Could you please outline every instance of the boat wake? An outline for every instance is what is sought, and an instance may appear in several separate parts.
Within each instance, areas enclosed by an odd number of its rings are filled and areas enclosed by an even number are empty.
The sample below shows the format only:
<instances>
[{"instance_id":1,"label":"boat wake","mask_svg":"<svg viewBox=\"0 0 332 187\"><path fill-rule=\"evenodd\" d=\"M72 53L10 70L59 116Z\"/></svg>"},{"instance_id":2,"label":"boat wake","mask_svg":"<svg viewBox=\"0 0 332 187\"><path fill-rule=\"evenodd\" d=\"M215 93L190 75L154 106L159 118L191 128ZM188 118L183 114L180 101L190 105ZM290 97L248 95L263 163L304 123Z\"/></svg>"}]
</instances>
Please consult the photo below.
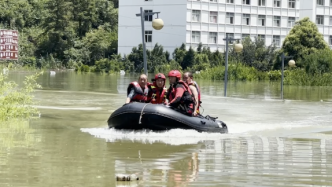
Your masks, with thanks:
<instances>
[{"instance_id":1,"label":"boat wake","mask_svg":"<svg viewBox=\"0 0 332 187\"><path fill-rule=\"evenodd\" d=\"M208 133L204 132L200 133L195 130L173 129L168 131L160 132L155 132L147 130L143 130L129 131L113 129L103 128L82 128L81 131L92 135L97 138L101 138L106 140L108 142L114 142L123 140L127 140L135 142L141 142L147 144L151 144L159 142L171 145L175 145L196 144L205 140L216 140L228 138L232 138L231 134Z\"/></svg>"},{"instance_id":2,"label":"boat wake","mask_svg":"<svg viewBox=\"0 0 332 187\"><path fill-rule=\"evenodd\" d=\"M313 138L316 133L332 132L332 127L328 124L332 124L332 118L324 116L314 116L299 120L292 120L280 122L265 122L259 121L247 123L231 122L228 124L229 134L225 134L202 132L197 132L196 130L174 129L168 131L158 132L147 130L138 130L134 131L103 128L81 128L82 132L88 133L97 138L105 139L108 142L114 142L126 140L148 144L157 143L159 142L171 145L197 144L203 141L210 140L214 140L229 139L243 137L261 136L270 137L288 137L307 136Z\"/></svg>"}]
</instances>

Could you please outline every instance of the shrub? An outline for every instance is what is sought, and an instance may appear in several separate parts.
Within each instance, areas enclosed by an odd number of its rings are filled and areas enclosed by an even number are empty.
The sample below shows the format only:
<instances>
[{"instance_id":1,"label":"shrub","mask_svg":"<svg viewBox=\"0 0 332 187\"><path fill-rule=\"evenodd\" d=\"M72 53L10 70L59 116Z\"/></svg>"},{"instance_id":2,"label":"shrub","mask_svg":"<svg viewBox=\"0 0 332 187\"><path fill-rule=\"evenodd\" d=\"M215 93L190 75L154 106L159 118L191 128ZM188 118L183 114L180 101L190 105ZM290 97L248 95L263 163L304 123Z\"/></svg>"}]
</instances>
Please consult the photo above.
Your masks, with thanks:
<instances>
[{"instance_id":1,"label":"shrub","mask_svg":"<svg viewBox=\"0 0 332 187\"><path fill-rule=\"evenodd\" d=\"M20 88L17 83L8 80L7 76L0 73L0 121L5 121L9 119L18 119L16 118L28 119L35 115L39 113L37 109L33 106L35 103L31 94L35 88L41 88L41 86L35 82L41 73L37 73L30 76L26 76L24 83L23 81L24 87Z\"/></svg>"}]
</instances>

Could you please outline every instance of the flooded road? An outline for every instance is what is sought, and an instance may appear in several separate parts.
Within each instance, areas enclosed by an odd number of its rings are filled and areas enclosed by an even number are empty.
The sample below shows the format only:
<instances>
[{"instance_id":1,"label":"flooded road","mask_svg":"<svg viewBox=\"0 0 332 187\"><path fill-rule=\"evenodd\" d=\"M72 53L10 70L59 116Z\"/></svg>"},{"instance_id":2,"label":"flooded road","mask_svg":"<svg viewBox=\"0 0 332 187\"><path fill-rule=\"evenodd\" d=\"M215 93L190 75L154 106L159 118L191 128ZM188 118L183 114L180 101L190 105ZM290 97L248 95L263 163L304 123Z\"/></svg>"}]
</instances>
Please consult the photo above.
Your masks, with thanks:
<instances>
[{"instance_id":1,"label":"flooded road","mask_svg":"<svg viewBox=\"0 0 332 187\"><path fill-rule=\"evenodd\" d=\"M108 129L106 121L112 112L124 104L127 85L137 77L133 75L114 75L78 74L74 72L57 72L54 76L46 72L38 81L44 88L35 92L35 98L38 102L38 107L41 112L41 119L32 121L28 124L17 124L0 129L0 186L146 186L332 186L332 93L330 87L295 87L285 86L284 102L280 100L280 83L258 82L231 82L228 87L228 98L223 97L223 81L198 81L201 87L204 115L216 116L228 125L229 134L215 134L201 133L191 130L173 130L163 133L143 131L130 132ZM141 180L130 182L115 182L115 175L121 173L140 175ZM22 81L27 73L10 73L10 79L18 81Z\"/></svg>"}]
</instances>

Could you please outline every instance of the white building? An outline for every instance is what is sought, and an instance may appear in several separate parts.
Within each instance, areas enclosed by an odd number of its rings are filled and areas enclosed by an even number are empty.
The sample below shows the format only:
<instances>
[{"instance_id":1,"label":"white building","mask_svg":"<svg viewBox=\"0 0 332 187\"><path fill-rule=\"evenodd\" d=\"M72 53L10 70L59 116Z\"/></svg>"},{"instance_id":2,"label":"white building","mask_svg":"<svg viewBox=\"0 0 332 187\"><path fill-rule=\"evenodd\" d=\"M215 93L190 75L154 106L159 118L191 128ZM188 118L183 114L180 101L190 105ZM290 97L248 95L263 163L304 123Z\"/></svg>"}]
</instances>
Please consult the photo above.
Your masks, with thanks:
<instances>
[{"instance_id":1,"label":"white building","mask_svg":"<svg viewBox=\"0 0 332 187\"><path fill-rule=\"evenodd\" d=\"M153 48L156 43L161 44L165 49L171 53L184 42L189 49L189 46L195 47L201 42L204 46L208 46L213 50L219 49L220 51L224 51L225 43L224 38L228 35L231 37L241 39L250 36L252 39L257 36L265 39L266 45L274 43L278 46L280 46L294 24L299 18L308 17L316 23L325 40L332 46L332 0L119 0L118 54L129 54L133 48L142 43L141 22L140 17L136 17L136 13L140 13L140 7L149 12L160 12L159 17L163 20L165 24L163 29L158 31L152 28L152 21L156 16L145 16L145 38L147 49Z\"/></svg>"}]
</instances>

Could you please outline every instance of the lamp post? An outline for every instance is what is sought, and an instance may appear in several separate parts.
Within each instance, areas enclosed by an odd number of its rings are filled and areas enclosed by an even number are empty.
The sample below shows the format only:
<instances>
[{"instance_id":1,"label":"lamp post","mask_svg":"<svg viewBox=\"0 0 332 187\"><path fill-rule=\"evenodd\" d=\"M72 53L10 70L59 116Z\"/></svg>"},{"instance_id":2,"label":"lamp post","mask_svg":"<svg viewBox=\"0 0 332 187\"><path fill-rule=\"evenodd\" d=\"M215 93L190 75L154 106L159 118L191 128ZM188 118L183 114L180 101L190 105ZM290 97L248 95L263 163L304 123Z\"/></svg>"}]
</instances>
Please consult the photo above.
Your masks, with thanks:
<instances>
[{"instance_id":1,"label":"lamp post","mask_svg":"<svg viewBox=\"0 0 332 187\"><path fill-rule=\"evenodd\" d=\"M240 39L229 38L227 34L226 36L227 37L222 40L226 41L226 49L225 66L225 70L224 87L224 97L228 96L227 95L227 89L228 73L228 43L231 42L235 41L239 41ZM241 52L243 49L243 45L241 44L235 44L234 49L237 52Z\"/></svg>"},{"instance_id":2,"label":"lamp post","mask_svg":"<svg viewBox=\"0 0 332 187\"><path fill-rule=\"evenodd\" d=\"M157 19L153 20L152 25L154 29L159 30L163 28L164 24L162 20L158 18L158 14L161 12L144 12L143 8L141 6L140 9L140 13L135 15L138 17L141 16L141 24L142 36L143 54L144 68L144 72L147 76L147 65L146 52L145 37L145 30L144 26L145 16L147 16L157 14Z\"/></svg>"},{"instance_id":3,"label":"lamp post","mask_svg":"<svg viewBox=\"0 0 332 187\"><path fill-rule=\"evenodd\" d=\"M283 100L284 89L283 89L284 73L284 62L285 58L293 58L293 56L285 56L285 55L283 52L281 56L282 58L282 65L281 69L282 67L281 71L282 75L281 76L281 99ZM294 60L290 60L288 63L290 67L295 67L295 62Z\"/></svg>"}]
</instances>

